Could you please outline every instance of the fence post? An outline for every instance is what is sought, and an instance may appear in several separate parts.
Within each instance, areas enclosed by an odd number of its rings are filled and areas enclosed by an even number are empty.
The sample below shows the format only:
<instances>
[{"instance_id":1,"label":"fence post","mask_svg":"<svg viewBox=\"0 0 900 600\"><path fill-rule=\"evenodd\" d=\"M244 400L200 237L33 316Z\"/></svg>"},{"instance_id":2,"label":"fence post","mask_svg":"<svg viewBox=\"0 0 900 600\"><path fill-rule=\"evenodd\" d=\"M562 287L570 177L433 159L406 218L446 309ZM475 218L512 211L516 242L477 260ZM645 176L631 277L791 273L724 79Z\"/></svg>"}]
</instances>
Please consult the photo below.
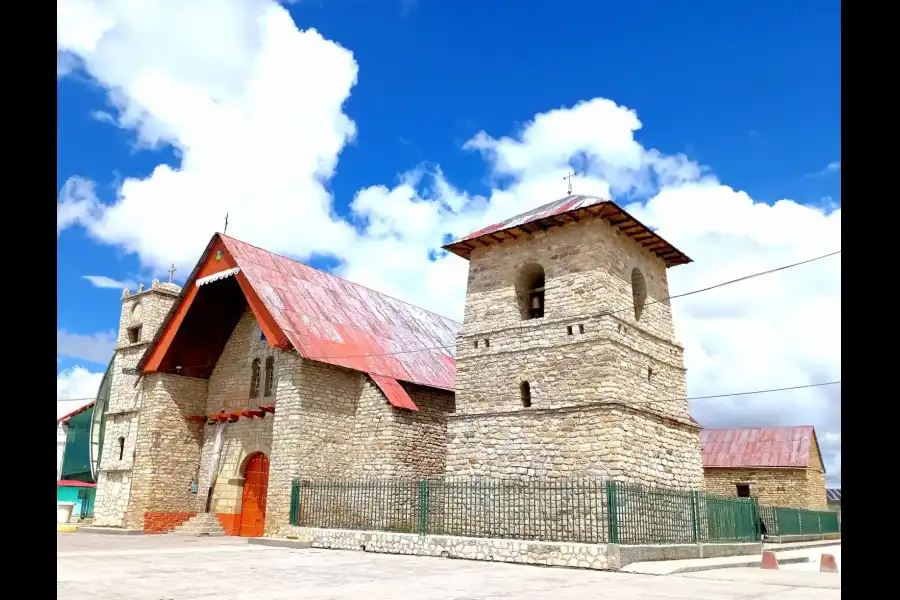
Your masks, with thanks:
<instances>
[{"instance_id":1,"label":"fence post","mask_svg":"<svg viewBox=\"0 0 900 600\"><path fill-rule=\"evenodd\" d=\"M700 492L694 490L691 494L691 504L693 527L693 542L697 544L700 540L700 527L699 498Z\"/></svg>"},{"instance_id":2,"label":"fence post","mask_svg":"<svg viewBox=\"0 0 900 600\"><path fill-rule=\"evenodd\" d=\"M289 524L294 526L299 525L299 502L300 488L299 479L293 478L291 485L290 507Z\"/></svg>"},{"instance_id":3,"label":"fence post","mask_svg":"<svg viewBox=\"0 0 900 600\"><path fill-rule=\"evenodd\" d=\"M818 528L818 532L821 536L822 532L821 513L821 511L817 511Z\"/></svg>"},{"instance_id":4,"label":"fence post","mask_svg":"<svg viewBox=\"0 0 900 600\"><path fill-rule=\"evenodd\" d=\"M429 501L429 490L428 481L423 479L419 483L419 527L418 527L420 535L426 535L428 527Z\"/></svg>"},{"instance_id":5,"label":"fence post","mask_svg":"<svg viewBox=\"0 0 900 600\"><path fill-rule=\"evenodd\" d=\"M615 481L608 481L606 486L607 504L607 516L609 536L609 543L619 544L620 539L618 518L617 485Z\"/></svg>"},{"instance_id":6,"label":"fence post","mask_svg":"<svg viewBox=\"0 0 900 600\"><path fill-rule=\"evenodd\" d=\"M798 509L797 508L798 525L799 533L802 537L803 533L802 512Z\"/></svg>"}]
</instances>

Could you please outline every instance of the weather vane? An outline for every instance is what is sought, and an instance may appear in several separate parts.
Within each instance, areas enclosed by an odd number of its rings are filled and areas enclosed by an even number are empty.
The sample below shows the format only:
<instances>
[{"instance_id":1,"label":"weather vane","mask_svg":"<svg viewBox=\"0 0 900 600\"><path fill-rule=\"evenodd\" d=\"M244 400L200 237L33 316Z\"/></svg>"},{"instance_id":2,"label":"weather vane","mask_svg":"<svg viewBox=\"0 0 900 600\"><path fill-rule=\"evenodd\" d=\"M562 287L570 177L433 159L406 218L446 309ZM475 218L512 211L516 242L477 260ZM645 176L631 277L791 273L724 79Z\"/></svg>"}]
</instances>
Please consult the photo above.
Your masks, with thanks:
<instances>
[{"instance_id":1,"label":"weather vane","mask_svg":"<svg viewBox=\"0 0 900 600\"><path fill-rule=\"evenodd\" d=\"M563 179L568 181L567 190L568 195L572 195L573 188L572 187L572 178L574 175L574 173L570 171Z\"/></svg>"}]
</instances>

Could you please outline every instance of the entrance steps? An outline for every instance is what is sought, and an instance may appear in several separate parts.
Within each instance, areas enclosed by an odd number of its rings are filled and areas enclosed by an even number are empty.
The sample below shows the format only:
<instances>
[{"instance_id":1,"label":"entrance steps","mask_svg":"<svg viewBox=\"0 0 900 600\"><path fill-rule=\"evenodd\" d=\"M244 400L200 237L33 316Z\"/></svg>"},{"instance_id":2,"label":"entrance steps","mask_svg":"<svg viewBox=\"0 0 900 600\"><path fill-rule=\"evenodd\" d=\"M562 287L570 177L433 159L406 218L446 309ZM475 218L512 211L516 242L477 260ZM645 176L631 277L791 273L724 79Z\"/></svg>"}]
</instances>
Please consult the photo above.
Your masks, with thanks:
<instances>
[{"instance_id":1,"label":"entrance steps","mask_svg":"<svg viewBox=\"0 0 900 600\"><path fill-rule=\"evenodd\" d=\"M170 532L170 535L210 536L224 536L226 534L215 514L204 513L200 513L178 526Z\"/></svg>"}]
</instances>

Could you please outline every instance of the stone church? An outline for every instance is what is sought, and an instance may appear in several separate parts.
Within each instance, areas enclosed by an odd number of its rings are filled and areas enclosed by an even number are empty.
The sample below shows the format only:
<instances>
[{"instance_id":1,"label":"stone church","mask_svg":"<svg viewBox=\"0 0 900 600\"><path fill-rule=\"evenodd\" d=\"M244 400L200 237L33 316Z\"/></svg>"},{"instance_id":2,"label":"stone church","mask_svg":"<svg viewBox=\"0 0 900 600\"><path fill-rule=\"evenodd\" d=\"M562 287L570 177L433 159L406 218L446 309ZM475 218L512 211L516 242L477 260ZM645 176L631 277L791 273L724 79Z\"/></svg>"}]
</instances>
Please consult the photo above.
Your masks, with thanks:
<instances>
[{"instance_id":1,"label":"stone church","mask_svg":"<svg viewBox=\"0 0 900 600\"><path fill-rule=\"evenodd\" d=\"M149 289L123 293L119 331L105 420L94 524L163 533L190 520L215 520L229 535L279 535L287 528L292 478L374 476L414 478L461 475L524 477L601 476L627 481L700 489L703 481L699 427L688 415L683 349L675 337L665 269L691 260L611 201L570 195L444 246L470 263L463 324L221 234L214 235L183 287L155 281Z\"/></svg>"}]
</instances>

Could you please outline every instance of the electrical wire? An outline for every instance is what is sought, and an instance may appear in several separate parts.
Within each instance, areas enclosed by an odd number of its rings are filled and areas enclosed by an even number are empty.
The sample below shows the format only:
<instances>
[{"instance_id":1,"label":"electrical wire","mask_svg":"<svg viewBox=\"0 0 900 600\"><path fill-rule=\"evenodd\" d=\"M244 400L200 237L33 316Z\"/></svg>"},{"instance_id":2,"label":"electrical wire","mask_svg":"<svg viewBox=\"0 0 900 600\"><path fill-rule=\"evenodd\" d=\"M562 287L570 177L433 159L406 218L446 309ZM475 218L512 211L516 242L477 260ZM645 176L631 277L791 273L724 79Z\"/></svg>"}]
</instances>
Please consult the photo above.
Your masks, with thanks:
<instances>
[{"instance_id":1,"label":"electrical wire","mask_svg":"<svg viewBox=\"0 0 900 600\"><path fill-rule=\"evenodd\" d=\"M579 399L579 402L594 402L598 403L613 402L630 405L635 404L655 404L684 401L704 400L737 397L782 392L830 386L841 384L841 380L832 381L793 386L753 390L718 394L699 396L693 396L657 399L629 400L605 400L585 400ZM521 399L521 395L509 394L498 395L487 392L485 396L491 399ZM471 390L456 388L454 392L478 393ZM532 402L541 402L542 397L531 395Z\"/></svg>"},{"instance_id":2,"label":"electrical wire","mask_svg":"<svg viewBox=\"0 0 900 600\"><path fill-rule=\"evenodd\" d=\"M652 299L645 302L645 306L709 291L733 284L804 265L840 254L841 250L832 252L802 261L751 274L696 290L670 296L657 300ZM395 351L383 353L340 356L303 356L303 358L315 360L320 359L341 359L356 358L377 357L444 349L451 348L457 345L455 341L451 344L409 350ZM629 310L633 310L631 306L612 311L607 311L586 317L594 318L612 315Z\"/></svg>"}]
</instances>

